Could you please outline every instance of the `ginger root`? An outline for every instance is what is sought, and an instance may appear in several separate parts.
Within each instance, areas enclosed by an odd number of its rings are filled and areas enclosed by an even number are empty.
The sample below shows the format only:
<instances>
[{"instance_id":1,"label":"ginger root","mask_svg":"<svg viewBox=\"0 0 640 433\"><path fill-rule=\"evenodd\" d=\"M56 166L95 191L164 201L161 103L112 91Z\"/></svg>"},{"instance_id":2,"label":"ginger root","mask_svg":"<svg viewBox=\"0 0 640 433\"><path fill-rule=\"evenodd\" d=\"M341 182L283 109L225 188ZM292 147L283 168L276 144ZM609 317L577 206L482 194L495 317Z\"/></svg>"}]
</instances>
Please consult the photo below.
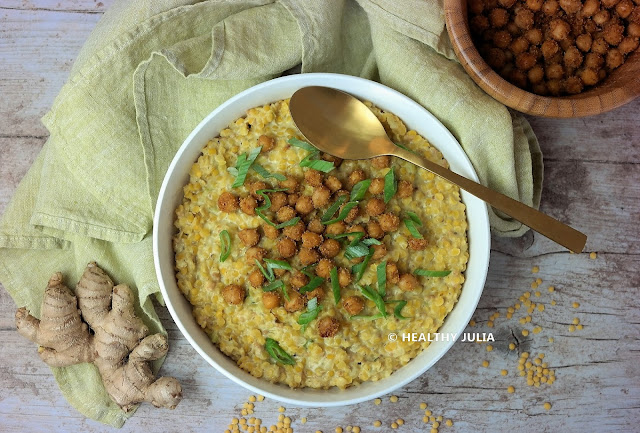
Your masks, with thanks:
<instances>
[{"instance_id":1,"label":"ginger root","mask_svg":"<svg viewBox=\"0 0 640 433\"><path fill-rule=\"evenodd\" d=\"M132 410L136 404L145 401L152 403L155 407L175 408L182 398L181 387L176 379L169 377L161 377L156 380L148 362L161 358L168 352L168 342L163 334L148 335L148 329L134 311L134 296L126 285L115 285L105 272L92 261L87 267L76 287L76 297L63 282L61 273L55 273L50 279L44 295L40 320L30 315L24 306L16 311L16 323L18 332L40 346L39 353L44 362L53 367L63 367L85 362L93 362L99 370L107 393L126 412Z\"/></svg>"}]
</instances>

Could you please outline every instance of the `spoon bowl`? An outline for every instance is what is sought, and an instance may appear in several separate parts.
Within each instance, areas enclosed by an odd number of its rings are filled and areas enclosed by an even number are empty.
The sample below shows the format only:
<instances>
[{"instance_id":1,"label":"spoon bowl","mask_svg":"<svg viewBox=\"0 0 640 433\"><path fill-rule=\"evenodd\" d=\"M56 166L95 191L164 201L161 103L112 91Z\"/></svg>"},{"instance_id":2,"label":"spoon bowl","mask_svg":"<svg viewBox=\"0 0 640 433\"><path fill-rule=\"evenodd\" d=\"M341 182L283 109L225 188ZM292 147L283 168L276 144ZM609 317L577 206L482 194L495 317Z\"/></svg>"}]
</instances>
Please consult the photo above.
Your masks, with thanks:
<instances>
[{"instance_id":1,"label":"spoon bowl","mask_svg":"<svg viewBox=\"0 0 640 433\"><path fill-rule=\"evenodd\" d=\"M317 86L311 86L297 90L291 98L290 105L291 115L298 128L309 142L323 152L345 159L366 159L384 155L396 156L427 170L455 184L466 191L483 200L496 209L516 219L541 234L576 253L582 252L586 243L586 235L555 219L533 208L453 172L410 151L396 145L389 139L383 126L365 104L349 94L332 88Z\"/></svg>"}]
</instances>

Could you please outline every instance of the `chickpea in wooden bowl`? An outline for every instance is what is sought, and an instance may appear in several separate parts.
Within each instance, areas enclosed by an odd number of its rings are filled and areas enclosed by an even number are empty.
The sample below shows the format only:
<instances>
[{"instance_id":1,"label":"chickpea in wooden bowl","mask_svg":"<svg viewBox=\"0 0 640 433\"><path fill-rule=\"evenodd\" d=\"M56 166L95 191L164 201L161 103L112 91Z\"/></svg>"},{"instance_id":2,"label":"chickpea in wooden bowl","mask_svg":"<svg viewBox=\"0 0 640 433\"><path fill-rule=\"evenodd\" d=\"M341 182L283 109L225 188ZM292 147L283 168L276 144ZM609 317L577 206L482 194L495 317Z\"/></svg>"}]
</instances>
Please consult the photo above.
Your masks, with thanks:
<instances>
[{"instance_id":1,"label":"chickpea in wooden bowl","mask_svg":"<svg viewBox=\"0 0 640 433\"><path fill-rule=\"evenodd\" d=\"M512 108L525 113L549 117L577 117L597 114L608 111L631 101L640 94L640 0L445 0L445 13L447 28L454 49L462 65L474 81L495 99Z\"/></svg>"}]
</instances>

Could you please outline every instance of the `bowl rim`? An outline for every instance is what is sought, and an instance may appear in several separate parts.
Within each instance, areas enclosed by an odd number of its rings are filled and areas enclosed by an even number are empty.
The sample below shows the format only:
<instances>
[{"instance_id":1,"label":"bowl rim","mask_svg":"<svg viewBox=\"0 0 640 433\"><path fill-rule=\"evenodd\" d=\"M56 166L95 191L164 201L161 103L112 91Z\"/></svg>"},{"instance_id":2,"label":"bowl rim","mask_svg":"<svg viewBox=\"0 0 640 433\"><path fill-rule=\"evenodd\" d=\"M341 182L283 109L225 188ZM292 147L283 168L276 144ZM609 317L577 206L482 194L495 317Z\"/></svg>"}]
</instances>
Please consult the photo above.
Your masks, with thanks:
<instances>
[{"instance_id":1,"label":"bowl rim","mask_svg":"<svg viewBox=\"0 0 640 433\"><path fill-rule=\"evenodd\" d=\"M185 160L187 150L191 151L191 156L200 154L204 145L195 145L195 140L210 124L213 119L239 105L243 107L241 115L227 115L230 119L212 135L208 134L207 141L215 136L233 120L246 114L246 110L262 104L258 102L249 103L254 95L263 93L279 94L272 102L288 98L298 88L314 85L323 85L336 88L356 95L363 94L375 104L384 109L390 105L383 102L392 100L408 112L413 110L420 119L438 128L449 143L450 148L445 149L437 148L444 154L456 154L455 158L448 157L453 169L478 182L475 171L465 152L445 126L423 107L406 96L382 84L361 78L341 74L323 73L310 73L281 77L258 84L234 96L219 106L203 119L186 138L170 164L162 183L155 209L152 234L154 263L159 286L166 305L174 322L192 347L211 365L229 379L249 390L285 403L310 407L331 407L353 404L379 397L403 386L419 377L440 359L453 346L454 341L434 342L408 363L389 376L376 382L366 382L342 391L335 388L320 390L305 388L292 389L286 386L271 383L264 379L253 377L239 367L212 343L196 323L191 313L190 303L188 318L182 316L176 309L188 302L176 286L173 261L169 267L163 256L167 255L167 242L172 255L171 236L161 241L161 226L166 223L172 228L175 205L168 206L177 187L181 199L184 183L176 179L188 179L188 172L179 177L175 170L179 164L191 166L197 157ZM469 256L461 295L438 332L452 328L459 334L463 332L476 309L487 277L490 254L490 232L487 205L480 200L461 190L461 196L466 208L468 226ZM472 264L475 278L471 281L469 275ZM469 218L469 209L473 209L474 221ZM417 365L414 361L420 358L427 361ZM207 343L203 343L202 335L205 335ZM460 303L464 295L465 305ZM214 354L208 353L213 346ZM433 347L431 354L424 356ZM452 317L457 319L452 325Z\"/></svg>"},{"instance_id":2,"label":"bowl rim","mask_svg":"<svg viewBox=\"0 0 640 433\"><path fill-rule=\"evenodd\" d=\"M535 94L522 89L512 84L503 78L488 65L473 43L469 26L466 0L444 0L445 21L448 35L455 53L462 66L475 83L493 98L505 105L521 112L532 115L554 118L575 118L600 114L617 108L630 102L640 95L640 75L631 80L629 85L622 87L607 87L599 86L576 95L568 96L549 97ZM640 51L636 50L630 57L635 61L640 61ZM606 86L607 80L602 83Z\"/></svg>"}]
</instances>

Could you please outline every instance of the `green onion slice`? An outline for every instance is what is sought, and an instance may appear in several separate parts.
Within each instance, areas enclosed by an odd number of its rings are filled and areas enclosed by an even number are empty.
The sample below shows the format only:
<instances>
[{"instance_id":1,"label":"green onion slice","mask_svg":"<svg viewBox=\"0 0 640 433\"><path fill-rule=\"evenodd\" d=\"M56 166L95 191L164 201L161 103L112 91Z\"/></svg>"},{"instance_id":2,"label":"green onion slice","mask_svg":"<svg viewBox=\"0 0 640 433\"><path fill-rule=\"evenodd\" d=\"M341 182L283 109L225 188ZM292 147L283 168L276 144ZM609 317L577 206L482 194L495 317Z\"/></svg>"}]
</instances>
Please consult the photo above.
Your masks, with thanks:
<instances>
[{"instance_id":1,"label":"green onion slice","mask_svg":"<svg viewBox=\"0 0 640 433\"><path fill-rule=\"evenodd\" d=\"M333 162L323 160L319 159L314 160L310 158L313 158L319 153L317 152L311 153L304 158L299 164L300 167L305 167L327 173L331 171L335 168Z\"/></svg>"},{"instance_id":2,"label":"green onion slice","mask_svg":"<svg viewBox=\"0 0 640 433\"><path fill-rule=\"evenodd\" d=\"M355 279L354 281L355 283L359 282L363 275L368 265L370 260L374 253L373 247L369 249L369 254L366 256L362 262L352 267L352 271L355 275Z\"/></svg>"},{"instance_id":3,"label":"green onion slice","mask_svg":"<svg viewBox=\"0 0 640 433\"><path fill-rule=\"evenodd\" d=\"M382 297L377 291L367 286L355 285L362 293L364 297L374 302L381 315L382 314L385 318L387 314L386 312L385 303Z\"/></svg>"},{"instance_id":4,"label":"green onion slice","mask_svg":"<svg viewBox=\"0 0 640 433\"><path fill-rule=\"evenodd\" d=\"M262 287L263 291L268 292L276 290L282 287L284 287L284 282L281 280L275 280Z\"/></svg>"},{"instance_id":5,"label":"green onion slice","mask_svg":"<svg viewBox=\"0 0 640 433\"><path fill-rule=\"evenodd\" d=\"M248 155L246 153L239 156L235 168L239 171L234 182L232 185L232 188L236 188L243 185L247 175L249 169L261 151L262 147L258 147L251 150Z\"/></svg>"},{"instance_id":6,"label":"green onion slice","mask_svg":"<svg viewBox=\"0 0 640 433\"><path fill-rule=\"evenodd\" d=\"M231 240L229 232L226 230L222 230L219 235L220 237L221 247L220 262L224 262L230 255L231 251Z\"/></svg>"},{"instance_id":7,"label":"green onion slice","mask_svg":"<svg viewBox=\"0 0 640 433\"><path fill-rule=\"evenodd\" d=\"M255 259L255 262L260 271L264 276L267 280L273 282L275 278L275 276L272 269L270 268L267 270L263 267L257 259Z\"/></svg>"},{"instance_id":8,"label":"green onion slice","mask_svg":"<svg viewBox=\"0 0 640 433\"><path fill-rule=\"evenodd\" d=\"M303 326L303 333L306 325L317 318L318 314L322 307L318 305L317 297L314 297L308 302L307 307L307 311L301 314L298 318L297 323Z\"/></svg>"},{"instance_id":9,"label":"green onion slice","mask_svg":"<svg viewBox=\"0 0 640 433\"><path fill-rule=\"evenodd\" d=\"M346 238L350 236L356 236L356 240L358 241L362 239L363 238L365 234L363 232L357 231L356 232L352 232L333 235L331 234L324 235L328 238L337 239Z\"/></svg>"},{"instance_id":10,"label":"green onion slice","mask_svg":"<svg viewBox=\"0 0 640 433\"><path fill-rule=\"evenodd\" d=\"M330 277L332 289L333 294L335 303L338 304L341 298L340 287L338 277L338 272L336 267L334 267L330 272Z\"/></svg>"},{"instance_id":11,"label":"green onion slice","mask_svg":"<svg viewBox=\"0 0 640 433\"><path fill-rule=\"evenodd\" d=\"M344 220L347 216L350 211L356 206L358 205L358 202L352 201L348 201L345 205L336 218L328 220L329 221L323 221L323 224L328 225Z\"/></svg>"},{"instance_id":12,"label":"green onion slice","mask_svg":"<svg viewBox=\"0 0 640 433\"><path fill-rule=\"evenodd\" d=\"M368 238L363 240L355 239L349 244L345 250L344 257L349 260L354 258L363 257L370 253L370 245L379 245L382 243L376 239L372 238Z\"/></svg>"},{"instance_id":13,"label":"green onion slice","mask_svg":"<svg viewBox=\"0 0 640 433\"><path fill-rule=\"evenodd\" d=\"M265 349L274 360L282 364L289 365L295 365L295 360L281 347L277 341L271 338L266 338L265 343Z\"/></svg>"},{"instance_id":14,"label":"green onion slice","mask_svg":"<svg viewBox=\"0 0 640 433\"><path fill-rule=\"evenodd\" d=\"M403 221L406 227L409 231L412 237L418 239L423 239L423 238L422 234L418 231L416 227L416 223L411 219L404 219Z\"/></svg>"},{"instance_id":15,"label":"green onion slice","mask_svg":"<svg viewBox=\"0 0 640 433\"><path fill-rule=\"evenodd\" d=\"M299 270L301 271L300 272L312 279L315 275L309 270L313 268L317 265L317 263L313 263L315 264L308 265Z\"/></svg>"},{"instance_id":16,"label":"green onion slice","mask_svg":"<svg viewBox=\"0 0 640 433\"><path fill-rule=\"evenodd\" d=\"M377 265L377 284L378 292L383 298L386 294L386 271L387 261L384 261Z\"/></svg>"},{"instance_id":17,"label":"green onion slice","mask_svg":"<svg viewBox=\"0 0 640 433\"><path fill-rule=\"evenodd\" d=\"M293 270L292 266L286 261L273 259L264 259L264 261L267 265L267 268L272 269L282 269L286 270L291 271Z\"/></svg>"},{"instance_id":18,"label":"green onion slice","mask_svg":"<svg viewBox=\"0 0 640 433\"><path fill-rule=\"evenodd\" d=\"M420 276L431 277L444 277L448 276L451 272L450 270L437 271L435 270L416 269L413 273Z\"/></svg>"},{"instance_id":19,"label":"green onion slice","mask_svg":"<svg viewBox=\"0 0 640 433\"><path fill-rule=\"evenodd\" d=\"M313 276L315 277L312 277L309 283L304 286L300 288L299 292L302 294L309 292L315 289L324 283L325 279L317 276Z\"/></svg>"},{"instance_id":20,"label":"green onion slice","mask_svg":"<svg viewBox=\"0 0 640 433\"><path fill-rule=\"evenodd\" d=\"M263 205L255 209L257 215L267 223L272 226L276 227L276 224L269 220L263 213L263 211L269 209L272 203L267 193L287 191L287 188L281 188L279 189L265 189L256 191L256 195L257 194L263 197L264 201Z\"/></svg>"},{"instance_id":21,"label":"green onion slice","mask_svg":"<svg viewBox=\"0 0 640 433\"><path fill-rule=\"evenodd\" d=\"M414 151L403 145L398 143L394 143L396 146L408 151L412 153L417 155L417 152Z\"/></svg>"},{"instance_id":22,"label":"green onion slice","mask_svg":"<svg viewBox=\"0 0 640 433\"><path fill-rule=\"evenodd\" d=\"M363 199L373 179L366 179L357 183L352 189L351 194L350 201L358 201Z\"/></svg>"},{"instance_id":23,"label":"green onion slice","mask_svg":"<svg viewBox=\"0 0 640 433\"><path fill-rule=\"evenodd\" d=\"M394 170L392 166L389 171L384 177L384 203L388 203L391 199L397 192L397 185Z\"/></svg>"},{"instance_id":24,"label":"green onion slice","mask_svg":"<svg viewBox=\"0 0 640 433\"><path fill-rule=\"evenodd\" d=\"M390 300L392 301L387 301L388 304L397 304L395 308L394 309L394 316L401 320L405 320L410 318L406 317L401 314L402 309L406 306L407 302L406 300Z\"/></svg>"},{"instance_id":25,"label":"green onion slice","mask_svg":"<svg viewBox=\"0 0 640 433\"><path fill-rule=\"evenodd\" d=\"M387 316L380 313L379 314L373 315L360 315L362 314L355 315L351 315L349 318L350 320L353 319L374 320L386 317Z\"/></svg>"},{"instance_id":26,"label":"green onion slice","mask_svg":"<svg viewBox=\"0 0 640 433\"><path fill-rule=\"evenodd\" d=\"M293 146L309 151L314 152L318 152L318 149L313 146L309 143L305 141L293 137L288 140L288 143Z\"/></svg>"},{"instance_id":27,"label":"green onion slice","mask_svg":"<svg viewBox=\"0 0 640 433\"><path fill-rule=\"evenodd\" d=\"M346 195L342 195L337 198L337 199L327 210L322 216L321 218L321 222L325 223L331 219L335 213L343 203L347 200L347 196Z\"/></svg>"},{"instance_id":28,"label":"green onion slice","mask_svg":"<svg viewBox=\"0 0 640 433\"><path fill-rule=\"evenodd\" d=\"M276 229L280 229L286 227L295 225L299 220L300 222L300 217L295 217L291 219L275 226Z\"/></svg>"},{"instance_id":29,"label":"green onion slice","mask_svg":"<svg viewBox=\"0 0 640 433\"><path fill-rule=\"evenodd\" d=\"M421 226L422 226L422 222L416 213L409 211L406 212L406 213L409 217L416 225Z\"/></svg>"},{"instance_id":30,"label":"green onion slice","mask_svg":"<svg viewBox=\"0 0 640 433\"><path fill-rule=\"evenodd\" d=\"M264 178L266 179L270 178L274 178L277 180L282 181L286 180L286 176L283 175L278 173L271 173L259 164L255 163L252 166L253 169Z\"/></svg>"}]
</instances>

